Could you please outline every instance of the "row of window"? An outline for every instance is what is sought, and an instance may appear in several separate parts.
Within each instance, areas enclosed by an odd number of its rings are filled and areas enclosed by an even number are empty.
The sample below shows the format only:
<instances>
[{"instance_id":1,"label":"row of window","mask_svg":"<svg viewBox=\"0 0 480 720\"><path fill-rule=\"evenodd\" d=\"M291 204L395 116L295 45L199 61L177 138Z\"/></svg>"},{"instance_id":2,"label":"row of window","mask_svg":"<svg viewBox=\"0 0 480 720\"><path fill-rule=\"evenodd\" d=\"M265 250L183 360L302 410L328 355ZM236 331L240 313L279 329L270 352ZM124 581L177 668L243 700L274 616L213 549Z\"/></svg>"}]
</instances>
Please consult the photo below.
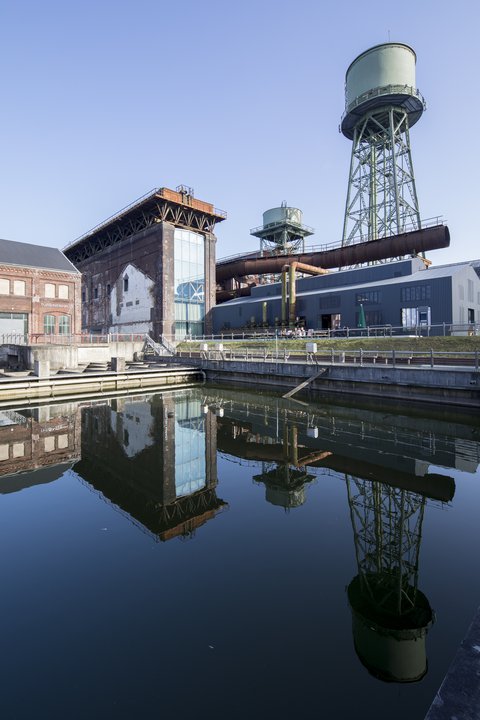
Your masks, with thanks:
<instances>
[{"instance_id":1,"label":"row of window","mask_svg":"<svg viewBox=\"0 0 480 720\"><path fill-rule=\"evenodd\" d=\"M400 292L401 296L401 302L414 302L431 299L431 286L428 284L419 285L401 288ZM375 305L382 303L382 294L380 290L365 290L355 294L355 304ZM319 309L327 308L340 307L342 297L338 294L329 294L324 296L319 296Z\"/></svg>"},{"instance_id":2,"label":"row of window","mask_svg":"<svg viewBox=\"0 0 480 720\"><path fill-rule=\"evenodd\" d=\"M401 302L409 302L416 301L427 300L431 299L431 286L428 284L422 284L424 285L419 285L401 288Z\"/></svg>"},{"instance_id":3,"label":"row of window","mask_svg":"<svg viewBox=\"0 0 480 720\"><path fill-rule=\"evenodd\" d=\"M5 460L20 458L25 456L25 442L16 442L9 444L0 444L0 461L7 461ZM56 435L48 436L43 439L45 453L52 452L56 450L61 450L69 448L69 439L68 434L62 434L60 435Z\"/></svg>"},{"instance_id":4,"label":"row of window","mask_svg":"<svg viewBox=\"0 0 480 720\"><path fill-rule=\"evenodd\" d=\"M101 298L101 286L96 286L91 288L91 296L94 300ZM128 288L129 284L128 276L125 276L123 279L124 292L128 292ZM84 287L82 290L82 302L87 302L87 292ZM109 282L106 286L106 295L109 297L111 293L111 286Z\"/></svg>"},{"instance_id":5,"label":"row of window","mask_svg":"<svg viewBox=\"0 0 480 720\"><path fill-rule=\"evenodd\" d=\"M11 294L21 296L26 296L26 281L22 280L11 280L7 278L0 278L0 295L7 295ZM48 298L69 299L69 286L65 284L45 283L44 286L44 297Z\"/></svg>"},{"instance_id":6,"label":"row of window","mask_svg":"<svg viewBox=\"0 0 480 720\"><path fill-rule=\"evenodd\" d=\"M319 297L319 308L321 309L335 307L339 307L341 302L341 296L338 294L327 294L327 295Z\"/></svg>"},{"instance_id":7,"label":"row of window","mask_svg":"<svg viewBox=\"0 0 480 720\"><path fill-rule=\"evenodd\" d=\"M381 302L381 292L376 290L370 291L364 291L356 294L355 303L357 305L365 303L366 304L377 304Z\"/></svg>"},{"instance_id":8,"label":"row of window","mask_svg":"<svg viewBox=\"0 0 480 720\"><path fill-rule=\"evenodd\" d=\"M51 335L57 334L62 335L66 335L70 334L71 330L71 320L69 315L62 315L57 317L53 315L44 315L44 334Z\"/></svg>"}]
</instances>

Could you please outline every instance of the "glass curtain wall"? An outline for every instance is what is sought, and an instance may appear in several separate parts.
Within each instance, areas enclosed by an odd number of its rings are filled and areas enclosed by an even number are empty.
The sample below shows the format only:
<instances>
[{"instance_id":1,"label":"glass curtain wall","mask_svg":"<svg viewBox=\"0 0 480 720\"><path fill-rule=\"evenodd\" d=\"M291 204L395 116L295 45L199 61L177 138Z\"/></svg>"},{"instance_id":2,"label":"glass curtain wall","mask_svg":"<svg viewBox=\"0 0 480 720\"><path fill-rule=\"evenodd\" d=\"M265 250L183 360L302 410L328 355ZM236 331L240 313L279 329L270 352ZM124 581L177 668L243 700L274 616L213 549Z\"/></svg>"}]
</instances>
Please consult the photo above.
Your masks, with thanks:
<instances>
[{"instance_id":1,"label":"glass curtain wall","mask_svg":"<svg viewBox=\"0 0 480 720\"><path fill-rule=\"evenodd\" d=\"M181 337L185 335L202 335L204 331L205 301L205 258L204 237L200 234L185 230L175 229L174 238L174 275L175 297L175 337Z\"/></svg>"}]
</instances>

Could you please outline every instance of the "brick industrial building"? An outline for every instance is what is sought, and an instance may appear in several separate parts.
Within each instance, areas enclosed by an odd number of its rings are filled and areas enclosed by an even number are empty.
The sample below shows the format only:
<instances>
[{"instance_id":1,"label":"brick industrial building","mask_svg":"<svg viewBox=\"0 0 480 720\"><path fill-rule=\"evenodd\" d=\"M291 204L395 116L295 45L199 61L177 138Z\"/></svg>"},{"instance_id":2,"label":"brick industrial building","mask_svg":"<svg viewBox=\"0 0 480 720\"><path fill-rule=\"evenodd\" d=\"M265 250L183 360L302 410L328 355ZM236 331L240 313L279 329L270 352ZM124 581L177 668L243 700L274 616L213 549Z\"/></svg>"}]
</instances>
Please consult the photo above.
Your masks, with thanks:
<instances>
[{"instance_id":1,"label":"brick industrial building","mask_svg":"<svg viewBox=\"0 0 480 720\"><path fill-rule=\"evenodd\" d=\"M211 310L215 303L215 224L225 219L226 214L215 209L212 204L194 198L192 189L180 185L175 192L166 188L156 189L78 239L64 249L65 254L82 273L82 325L88 331L98 333L140 334L149 333L156 339L189 333L198 334L211 331Z\"/></svg>"},{"instance_id":2,"label":"brick industrial building","mask_svg":"<svg viewBox=\"0 0 480 720\"><path fill-rule=\"evenodd\" d=\"M24 342L28 340L40 340L45 335L72 336L81 332L80 295L81 275L59 249L0 239L0 334L3 342Z\"/></svg>"}]
</instances>

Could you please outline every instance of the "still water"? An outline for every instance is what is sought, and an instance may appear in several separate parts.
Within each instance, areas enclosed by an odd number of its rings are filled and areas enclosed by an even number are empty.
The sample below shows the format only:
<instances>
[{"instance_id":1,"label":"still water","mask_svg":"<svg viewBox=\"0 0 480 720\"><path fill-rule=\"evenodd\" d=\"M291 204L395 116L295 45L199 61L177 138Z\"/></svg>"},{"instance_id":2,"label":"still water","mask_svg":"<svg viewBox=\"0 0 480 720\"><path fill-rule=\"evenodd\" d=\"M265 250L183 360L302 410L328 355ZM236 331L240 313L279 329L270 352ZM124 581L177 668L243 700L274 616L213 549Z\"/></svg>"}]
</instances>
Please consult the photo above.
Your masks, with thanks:
<instances>
[{"instance_id":1,"label":"still water","mask_svg":"<svg viewBox=\"0 0 480 720\"><path fill-rule=\"evenodd\" d=\"M289 718L423 719L480 602L478 550L480 537L480 434L478 421L446 413L425 415L319 403L303 404L253 392L198 388L171 393L56 405L34 409L0 411L1 674L0 713L3 720L30 718Z\"/></svg>"}]
</instances>

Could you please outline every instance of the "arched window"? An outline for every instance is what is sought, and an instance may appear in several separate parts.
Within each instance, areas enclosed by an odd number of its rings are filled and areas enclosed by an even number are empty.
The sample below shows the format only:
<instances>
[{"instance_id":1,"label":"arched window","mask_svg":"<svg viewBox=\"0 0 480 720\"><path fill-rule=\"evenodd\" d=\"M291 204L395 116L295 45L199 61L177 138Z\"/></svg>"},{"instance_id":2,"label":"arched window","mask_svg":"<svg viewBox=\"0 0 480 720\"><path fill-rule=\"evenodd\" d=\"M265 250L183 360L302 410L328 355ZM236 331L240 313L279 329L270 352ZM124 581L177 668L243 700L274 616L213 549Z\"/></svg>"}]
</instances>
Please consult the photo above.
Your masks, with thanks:
<instances>
[{"instance_id":1,"label":"arched window","mask_svg":"<svg viewBox=\"0 0 480 720\"><path fill-rule=\"evenodd\" d=\"M70 326L70 316L68 315L63 315L59 317L59 334L64 335L69 335L71 331Z\"/></svg>"},{"instance_id":2,"label":"arched window","mask_svg":"<svg viewBox=\"0 0 480 720\"><path fill-rule=\"evenodd\" d=\"M48 334L47 335L56 333L55 332L55 316L51 315L44 315L44 334Z\"/></svg>"},{"instance_id":3,"label":"arched window","mask_svg":"<svg viewBox=\"0 0 480 720\"><path fill-rule=\"evenodd\" d=\"M129 284L129 280L128 275L125 275L123 279L123 288L124 292L127 292L128 290Z\"/></svg>"}]
</instances>

